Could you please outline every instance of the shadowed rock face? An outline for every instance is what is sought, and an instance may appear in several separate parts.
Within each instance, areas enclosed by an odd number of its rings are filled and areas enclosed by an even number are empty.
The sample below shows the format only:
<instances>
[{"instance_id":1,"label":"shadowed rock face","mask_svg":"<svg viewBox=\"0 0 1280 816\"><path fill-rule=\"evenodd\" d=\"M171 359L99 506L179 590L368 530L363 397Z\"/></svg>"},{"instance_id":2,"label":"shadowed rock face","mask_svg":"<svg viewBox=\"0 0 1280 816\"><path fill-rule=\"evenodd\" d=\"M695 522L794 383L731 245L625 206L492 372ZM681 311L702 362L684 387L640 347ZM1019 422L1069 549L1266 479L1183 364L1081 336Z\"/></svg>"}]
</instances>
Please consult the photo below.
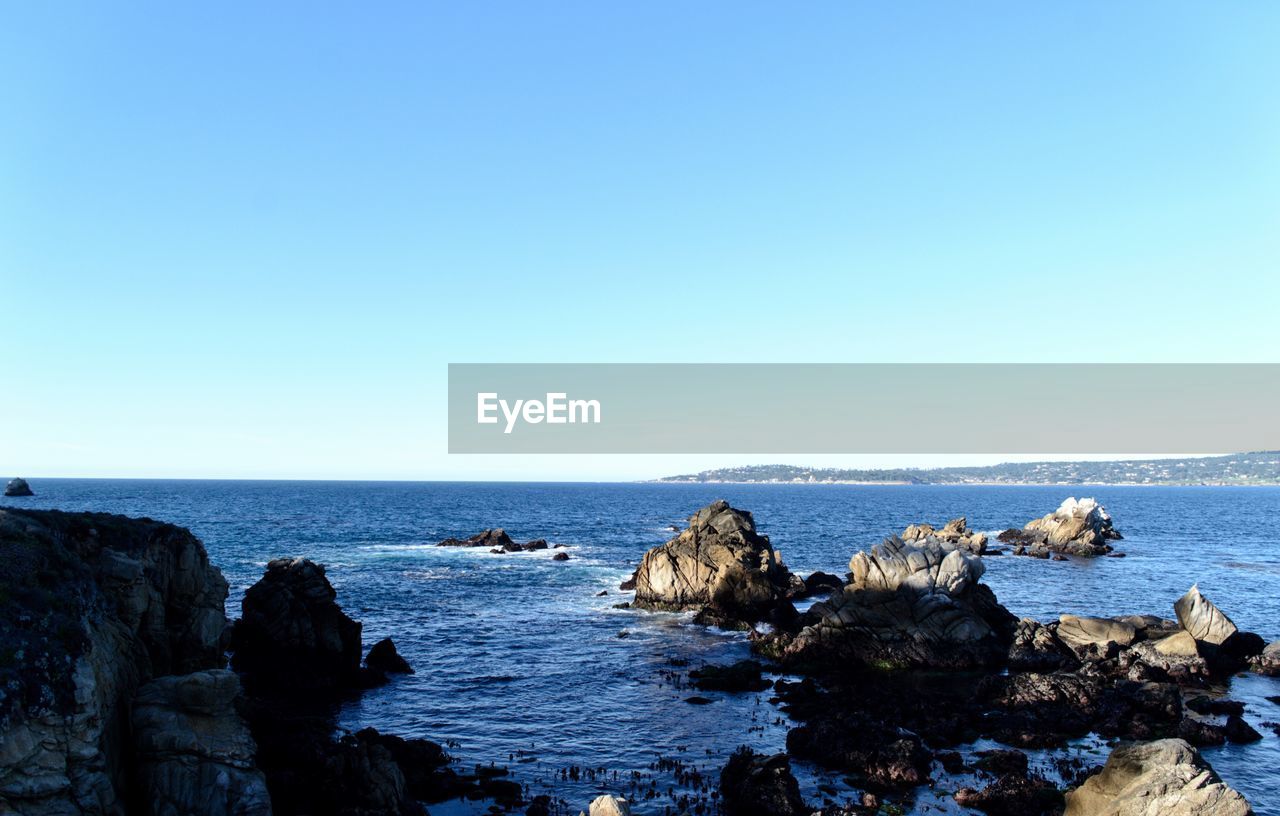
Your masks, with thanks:
<instances>
[{"instance_id":1,"label":"shadowed rock face","mask_svg":"<svg viewBox=\"0 0 1280 816\"><path fill-rule=\"evenodd\" d=\"M361 686L361 625L347 616L336 602L336 593L326 577L324 567L304 558L271 560L263 577L246 592L242 605L242 619L236 623L233 641L233 667L244 673L253 694L271 691L329 691Z\"/></svg>"},{"instance_id":2,"label":"shadowed rock face","mask_svg":"<svg viewBox=\"0 0 1280 816\"><path fill-rule=\"evenodd\" d=\"M71 813L116 813L142 794L125 769L136 761L126 727L130 703L139 686L155 677L221 668L227 583L208 560L202 544L186 530L155 521L103 514L2 510L0 518L0 654L22 654L22 660L0 664L0 811L30 816ZM205 756L190 756L191 772L206 773ZM182 812L197 814L227 812L202 809L201 802L189 802ZM239 720L229 711L228 728Z\"/></svg>"},{"instance_id":3,"label":"shadowed rock face","mask_svg":"<svg viewBox=\"0 0 1280 816\"><path fill-rule=\"evenodd\" d=\"M1181 739L1165 739L1147 743L1124 744L1113 750L1103 770L1087 779L1079 788L1067 794L1065 816L1147 816L1158 813L1163 816L1248 816L1253 812L1242 795L1226 786L1196 750Z\"/></svg>"},{"instance_id":4,"label":"shadowed rock face","mask_svg":"<svg viewBox=\"0 0 1280 816\"><path fill-rule=\"evenodd\" d=\"M726 816L799 816L810 812L802 799L798 783L791 771L789 760L785 754L770 756L759 755L744 747L735 752L721 772L720 789L722 808Z\"/></svg>"},{"instance_id":5,"label":"shadowed rock face","mask_svg":"<svg viewBox=\"0 0 1280 816\"><path fill-rule=\"evenodd\" d=\"M4 493L4 497L26 497L34 495L29 485L25 479L18 477L10 480L7 484Z\"/></svg>"},{"instance_id":6,"label":"shadowed rock face","mask_svg":"<svg viewBox=\"0 0 1280 816\"><path fill-rule=\"evenodd\" d=\"M807 624L784 650L784 662L840 668L857 666L965 668L999 664L1006 658L1016 621L978 581L985 569L980 559L959 550L945 551L939 544L910 545L895 537L853 557L850 563L851 580L841 592L813 606L802 620Z\"/></svg>"},{"instance_id":7,"label":"shadowed rock face","mask_svg":"<svg viewBox=\"0 0 1280 816\"><path fill-rule=\"evenodd\" d=\"M141 813L159 816L170 814L202 814L206 816L269 816L272 811L264 774L253 764L257 748L244 721L237 714L233 703L240 693L239 678L231 671L217 670L159 678L141 687L135 697L132 718L135 759L141 794L138 798Z\"/></svg>"},{"instance_id":8,"label":"shadowed rock face","mask_svg":"<svg viewBox=\"0 0 1280 816\"><path fill-rule=\"evenodd\" d=\"M667 543L646 552L635 575L635 607L674 610L709 607L726 617L750 621L762 619L784 599L792 588L789 572L764 536L758 535L751 513L731 508L725 501L718 501L692 515L687 529Z\"/></svg>"}]
</instances>

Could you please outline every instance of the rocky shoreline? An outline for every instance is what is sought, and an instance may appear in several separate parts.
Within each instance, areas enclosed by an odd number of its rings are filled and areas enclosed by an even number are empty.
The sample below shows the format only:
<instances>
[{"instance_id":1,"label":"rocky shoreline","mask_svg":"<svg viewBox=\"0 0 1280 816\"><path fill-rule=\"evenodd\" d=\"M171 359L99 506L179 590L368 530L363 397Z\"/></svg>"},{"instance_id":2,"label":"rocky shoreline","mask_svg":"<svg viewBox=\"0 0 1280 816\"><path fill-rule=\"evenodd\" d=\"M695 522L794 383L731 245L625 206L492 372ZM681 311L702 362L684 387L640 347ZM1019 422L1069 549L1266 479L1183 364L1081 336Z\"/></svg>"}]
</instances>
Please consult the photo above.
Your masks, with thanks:
<instances>
[{"instance_id":1,"label":"rocky shoreline","mask_svg":"<svg viewBox=\"0 0 1280 816\"><path fill-rule=\"evenodd\" d=\"M722 693L767 692L792 721L784 754L734 753L717 777L696 783L708 792L673 812L743 814L867 814L888 811L945 770L977 781L952 793L957 805L995 814L1249 814L1248 803L1219 780L1195 748L1259 738L1221 690L1236 671L1280 675L1280 645L1242 631L1194 586L1172 605L1173 617L1096 618L1067 614L1048 624L1010 614L982 581L989 542L960 518L940 527L921 522L850 558L848 576L794 574L748 513L718 501L697 512L671 540L648 551L623 590L634 589L631 609L692 611L697 623L747 632L756 660L688 671L690 687ZM365 650L360 625L343 611L322 566L303 558L274 560L246 594L234 624L223 613L228 586L191 533L161 522L100 514L0 510L0 608L5 626L0 645L0 811L35 816L69 813L242 814L414 814L437 802L465 798L533 816L581 809L531 792L497 762L462 770L439 743L363 730L335 732L337 705L413 669L386 639ZM1103 507L1074 499L1022 529L1039 546L1079 555L1120 538ZM1065 788L1031 767L1024 751L1063 744L1088 734L1121 741L1105 768L1064 768ZM791 769L792 759L841 774L862 793L858 801L805 802ZM518 544L498 528L440 546L484 547L500 553L547 549L545 540ZM633 803L610 793L586 805L591 816L628 813ZM969 756L961 749L981 738L1004 746Z\"/></svg>"}]
</instances>

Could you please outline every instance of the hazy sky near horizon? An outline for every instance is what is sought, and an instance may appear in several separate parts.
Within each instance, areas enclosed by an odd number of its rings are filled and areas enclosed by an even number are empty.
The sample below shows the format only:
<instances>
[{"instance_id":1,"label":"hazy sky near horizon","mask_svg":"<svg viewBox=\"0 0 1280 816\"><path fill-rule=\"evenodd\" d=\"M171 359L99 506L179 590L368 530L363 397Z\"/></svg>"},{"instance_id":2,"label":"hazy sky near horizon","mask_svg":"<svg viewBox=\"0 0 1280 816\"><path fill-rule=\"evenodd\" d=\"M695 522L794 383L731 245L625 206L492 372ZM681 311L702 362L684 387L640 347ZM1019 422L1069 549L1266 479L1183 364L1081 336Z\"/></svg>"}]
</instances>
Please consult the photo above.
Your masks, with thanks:
<instances>
[{"instance_id":1,"label":"hazy sky near horizon","mask_svg":"<svg viewBox=\"0 0 1280 816\"><path fill-rule=\"evenodd\" d=\"M390 3L364 7L294 3L7 3L0 33L0 303L5 323L0 468L7 475L425 478L640 478L755 460L759 457L448 457L445 448L445 365L453 362L1275 362L1280 343L1280 50L1280 4L1263 3L811 3L799 8L760 3ZM847 457L802 464L956 464L957 457Z\"/></svg>"}]
</instances>

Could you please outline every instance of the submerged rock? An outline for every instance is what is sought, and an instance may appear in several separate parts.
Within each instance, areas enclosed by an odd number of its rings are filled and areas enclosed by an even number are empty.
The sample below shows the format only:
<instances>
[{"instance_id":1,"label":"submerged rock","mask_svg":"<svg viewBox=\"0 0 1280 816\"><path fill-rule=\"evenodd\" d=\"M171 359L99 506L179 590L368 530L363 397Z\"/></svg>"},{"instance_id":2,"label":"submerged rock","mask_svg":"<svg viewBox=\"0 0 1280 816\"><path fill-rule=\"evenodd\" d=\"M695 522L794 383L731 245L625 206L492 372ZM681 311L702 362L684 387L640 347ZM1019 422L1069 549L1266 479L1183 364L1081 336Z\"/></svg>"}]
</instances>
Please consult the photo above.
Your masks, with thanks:
<instances>
[{"instance_id":1,"label":"submerged rock","mask_svg":"<svg viewBox=\"0 0 1280 816\"><path fill-rule=\"evenodd\" d=\"M691 672L689 676L695 688L702 690L714 690L734 692L759 691L769 687L771 683L762 676L763 667L758 661L744 660L727 666L707 665Z\"/></svg>"},{"instance_id":2,"label":"submerged rock","mask_svg":"<svg viewBox=\"0 0 1280 816\"><path fill-rule=\"evenodd\" d=\"M731 508L725 501L717 501L692 515L687 529L667 543L646 552L634 576L636 596L633 607L666 610L704 609L721 619L752 622L766 618L786 599L791 586L790 576L779 555L770 545L767 537L757 534L751 513Z\"/></svg>"},{"instance_id":3,"label":"submerged rock","mask_svg":"<svg viewBox=\"0 0 1280 816\"><path fill-rule=\"evenodd\" d=\"M1194 748L1181 739L1164 739L1156 742L1124 744L1114 749L1102 770L1089 778L1078 788L1066 794L1065 816L1194 816L1250 816L1253 811L1244 797L1224 784L1212 768Z\"/></svg>"},{"instance_id":4,"label":"submerged rock","mask_svg":"<svg viewBox=\"0 0 1280 816\"><path fill-rule=\"evenodd\" d=\"M18 477L10 480L7 484L3 495L6 497L26 497L34 495L29 485L25 479Z\"/></svg>"},{"instance_id":5,"label":"submerged rock","mask_svg":"<svg viewBox=\"0 0 1280 816\"><path fill-rule=\"evenodd\" d=\"M761 755L744 746L735 752L721 772L720 781L720 797L724 816L801 816L810 812L801 796L798 783L790 770L790 762L786 754L767 756Z\"/></svg>"},{"instance_id":6,"label":"submerged rock","mask_svg":"<svg viewBox=\"0 0 1280 816\"><path fill-rule=\"evenodd\" d=\"M838 667L859 664L887 668L924 667L937 668L969 668L1003 663L1012 641L1015 620L996 600L990 589L978 582L985 568L978 557L959 550L945 551L936 542L912 546L892 537L866 553L857 553L850 562L851 582L839 593L815 605L802 617L803 628L783 650L784 662L799 665Z\"/></svg>"}]
</instances>

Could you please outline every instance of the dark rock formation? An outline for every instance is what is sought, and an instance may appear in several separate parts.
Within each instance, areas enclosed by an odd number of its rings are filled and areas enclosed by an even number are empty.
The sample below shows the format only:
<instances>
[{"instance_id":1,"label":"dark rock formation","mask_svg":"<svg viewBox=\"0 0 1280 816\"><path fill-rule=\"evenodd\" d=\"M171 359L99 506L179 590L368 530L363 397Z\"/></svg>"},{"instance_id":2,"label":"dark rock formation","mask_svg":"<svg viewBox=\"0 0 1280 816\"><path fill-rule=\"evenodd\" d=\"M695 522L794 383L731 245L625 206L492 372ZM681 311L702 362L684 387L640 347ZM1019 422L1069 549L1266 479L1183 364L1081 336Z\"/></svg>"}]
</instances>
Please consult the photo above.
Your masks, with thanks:
<instances>
[{"instance_id":1,"label":"dark rock formation","mask_svg":"<svg viewBox=\"0 0 1280 816\"><path fill-rule=\"evenodd\" d=\"M244 675L250 694L332 692L368 686L372 678L361 666L361 625L347 616L335 601L336 593L326 577L324 567L304 558L271 560L263 577L247 591L242 603L242 618L234 625L232 666Z\"/></svg>"},{"instance_id":2,"label":"dark rock formation","mask_svg":"<svg viewBox=\"0 0 1280 816\"><path fill-rule=\"evenodd\" d=\"M803 578L804 588L803 596L809 596L821 594L829 594L843 588L844 580L835 575L818 570Z\"/></svg>"},{"instance_id":3,"label":"dark rock formation","mask_svg":"<svg viewBox=\"0 0 1280 816\"><path fill-rule=\"evenodd\" d=\"M771 683L762 676L763 665L750 659L726 666L707 665L691 672L689 676L695 688L705 690L737 692L752 691L759 691L769 687Z\"/></svg>"},{"instance_id":4,"label":"dark rock formation","mask_svg":"<svg viewBox=\"0 0 1280 816\"><path fill-rule=\"evenodd\" d=\"M791 665L817 667L863 665L885 668L925 667L938 668L967 668L996 665L1006 660L1016 621L979 580L985 568L979 558L957 549L947 552L938 544L909 545L897 538L890 538L867 553L857 553L850 562L851 580L840 593L814 605L801 619L803 629L781 649L783 661Z\"/></svg>"},{"instance_id":5,"label":"dark rock formation","mask_svg":"<svg viewBox=\"0 0 1280 816\"><path fill-rule=\"evenodd\" d=\"M415 672L410 665L397 651L391 638L385 638L375 643L364 660L366 665L371 670L388 674L401 673L411 674Z\"/></svg>"},{"instance_id":6,"label":"dark rock formation","mask_svg":"<svg viewBox=\"0 0 1280 816\"><path fill-rule=\"evenodd\" d=\"M1066 796L1065 816L1145 816L1158 813L1162 816L1250 816L1253 812L1243 796L1226 786L1196 750L1182 740L1165 739L1153 742L1120 745L1113 750L1104 768Z\"/></svg>"},{"instance_id":7,"label":"dark rock formation","mask_svg":"<svg viewBox=\"0 0 1280 816\"><path fill-rule=\"evenodd\" d=\"M230 690L218 680L208 702L210 734L230 737L226 742L211 741L184 758L184 773L200 776L222 762L237 771L221 799L191 798L190 778L168 777L165 785L143 790L140 785L157 781L146 771L164 766L164 758L151 751L140 755L126 727L135 692L152 678L221 668L227 583L209 562L202 544L185 529L153 521L103 514L0 510L0 751L0 811L29 816L71 813L117 813L151 796L182 803L181 812L195 814L255 813L258 800L248 770L237 766L249 746L238 738L236 716L225 703ZM141 694L139 704L145 717L163 685ZM189 716L188 703L171 708L172 717ZM171 746L176 753L193 748L189 742ZM122 770L141 767L141 779ZM188 689L192 681L171 681Z\"/></svg>"},{"instance_id":8,"label":"dark rock formation","mask_svg":"<svg viewBox=\"0 0 1280 816\"><path fill-rule=\"evenodd\" d=\"M481 547L496 548L503 551L509 546L515 546L515 542L510 537L503 528L491 528L483 531L466 539L449 538L440 542L435 546L446 547Z\"/></svg>"},{"instance_id":9,"label":"dark rock formation","mask_svg":"<svg viewBox=\"0 0 1280 816\"><path fill-rule=\"evenodd\" d=\"M134 698L132 720L134 751L133 763L138 777L138 813L160 816L171 814L202 814L224 816L269 816L272 810L264 776L254 763L257 746L233 705L241 690L237 675L224 669L161 677L142 686Z\"/></svg>"},{"instance_id":10,"label":"dark rock formation","mask_svg":"<svg viewBox=\"0 0 1280 816\"><path fill-rule=\"evenodd\" d=\"M752 622L768 618L784 603L791 587L789 572L767 538L758 534L751 513L731 508L725 501L717 501L692 515L688 528L669 542L646 552L634 576L636 595L633 607L666 610L700 609L708 612L713 620Z\"/></svg>"},{"instance_id":11,"label":"dark rock formation","mask_svg":"<svg viewBox=\"0 0 1280 816\"><path fill-rule=\"evenodd\" d=\"M552 561L566 561L570 559L570 557L568 553L562 551L556 553L552 557Z\"/></svg>"},{"instance_id":12,"label":"dark rock formation","mask_svg":"<svg viewBox=\"0 0 1280 816\"><path fill-rule=\"evenodd\" d=\"M17 477L10 480L7 484L3 495L6 497L26 497L34 495L29 485L25 479Z\"/></svg>"},{"instance_id":13,"label":"dark rock formation","mask_svg":"<svg viewBox=\"0 0 1280 816\"><path fill-rule=\"evenodd\" d=\"M790 769L790 763L785 753L769 757L757 754L744 746L735 752L721 772L720 781L720 794L723 812L728 816L801 816L810 812L801 796L798 783Z\"/></svg>"}]
</instances>

